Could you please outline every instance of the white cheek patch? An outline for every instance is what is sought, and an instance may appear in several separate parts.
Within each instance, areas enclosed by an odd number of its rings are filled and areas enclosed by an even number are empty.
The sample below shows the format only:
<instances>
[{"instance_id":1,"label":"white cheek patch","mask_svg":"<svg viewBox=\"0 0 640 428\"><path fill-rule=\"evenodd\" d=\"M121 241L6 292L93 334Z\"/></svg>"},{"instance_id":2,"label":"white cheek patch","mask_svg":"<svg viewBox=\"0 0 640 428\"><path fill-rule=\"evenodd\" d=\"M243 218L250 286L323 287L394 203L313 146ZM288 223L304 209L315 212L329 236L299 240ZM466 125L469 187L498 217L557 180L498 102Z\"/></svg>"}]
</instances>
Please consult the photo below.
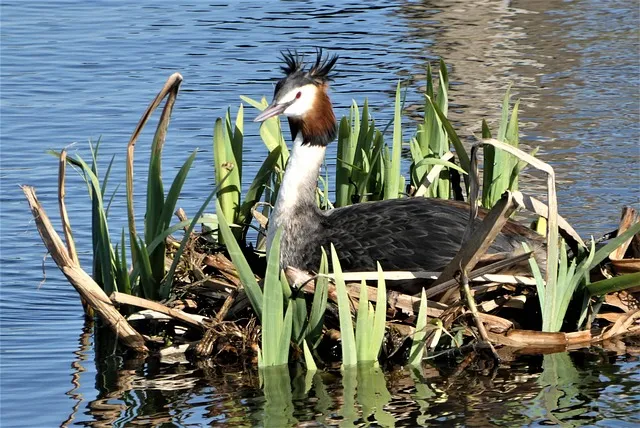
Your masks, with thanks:
<instances>
[{"instance_id":1,"label":"white cheek patch","mask_svg":"<svg viewBox=\"0 0 640 428\"><path fill-rule=\"evenodd\" d=\"M288 108L284 110L283 114L290 117L301 117L311 109L318 89L314 86L316 85L309 84L291 91L283 98L281 102L289 102L294 100L292 104ZM296 99L298 93L301 93L300 97Z\"/></svg>"}]
</instances>

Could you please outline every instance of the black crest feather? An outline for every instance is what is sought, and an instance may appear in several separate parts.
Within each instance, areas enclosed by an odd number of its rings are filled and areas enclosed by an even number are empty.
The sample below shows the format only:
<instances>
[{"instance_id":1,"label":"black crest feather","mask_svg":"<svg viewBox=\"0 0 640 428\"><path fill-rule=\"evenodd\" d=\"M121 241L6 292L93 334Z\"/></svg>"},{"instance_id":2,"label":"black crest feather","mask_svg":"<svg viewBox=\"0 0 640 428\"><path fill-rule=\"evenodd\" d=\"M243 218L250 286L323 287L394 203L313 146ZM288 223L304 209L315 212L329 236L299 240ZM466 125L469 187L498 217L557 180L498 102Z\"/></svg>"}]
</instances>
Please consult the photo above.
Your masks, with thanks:
<instances>
[{"instance_id":1,"label":"black crest feather","mask_svg":"<svg viewBox=\"0 0 640 428\"><path fill-rule=\"evenodd\" d=\"M281 52L282 59L286 64L280 67L287 76L303 70L304 68L304 56L299 54L296 50L292 51L289 50Z\"/></svg>"},{"instance_id":2,"label":"black crest feather","mask_svg":"<svg viewBox=\"0 0 640 428\"><path fill-rule=\"evenodd\" d=\"M290 76L297 73L304 73L304 76L318 83L322 83L332 79L331 72L335 64L338 59L338 55L323 55L323 48L316 48L316 59L313 65L305 73L305 68L304 55L300 55L297 51L293 51L289 50L281 52L282 58L285 64L281 68L286 75Z\"/></svg>"},{"instance_id":3,"label":"black crest feather","mask_svg":"<svg viewBox=\"0 0 640 428\"><path fill-rule=\"evenodd\" d=\"M331 74L330 74L335 64L338 59L338 55L328 55L323 58L323 52L322 48L317 48L316 51L317 56L314 64L307 73L309 77L315 80L322 82L333 79Z\"/></svg>"}]
</instances>

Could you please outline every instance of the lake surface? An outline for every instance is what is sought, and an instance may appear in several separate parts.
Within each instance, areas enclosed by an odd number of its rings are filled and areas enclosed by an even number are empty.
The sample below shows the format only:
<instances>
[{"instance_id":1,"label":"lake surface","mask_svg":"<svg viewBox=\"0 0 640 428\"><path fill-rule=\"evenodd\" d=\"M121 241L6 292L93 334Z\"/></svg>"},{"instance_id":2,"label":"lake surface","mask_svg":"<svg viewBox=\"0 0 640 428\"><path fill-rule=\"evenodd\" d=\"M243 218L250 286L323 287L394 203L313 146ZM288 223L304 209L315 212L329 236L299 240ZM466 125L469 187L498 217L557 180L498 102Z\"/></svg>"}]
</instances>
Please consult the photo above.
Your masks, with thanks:
<instances>
[{"instance_id":1,"label":"lake surface","mask_svg":"<svg viewBox=\"0 0 640 428\"><path fill-rule=\"evenodd\" d=\"M185 79L173 115L164 158L165 179L171 177L193 149L200 148L180 205L193 214L213 184L211 136L214 122L230 106L235 113L242 95L270 98L279 71L278 52L289 47L309 52L318 45L341 55L331 96L338 116L346 115L352 98L361 103L367 98L379 125L392 118L393 93L398 79L408 86L407 105L409 112L421 106L426 63L443 57L451 70L450 115L467 142L480 132L481 118L496 126L501 100L508 85L521 101L521 144L528 149L540 147L539 157L556 168L561 213L585 236L614 230L622 206L640 203L640 12L636 1L491 1L249 2L176 2L159 5L143 0L134 3L119 1L2 2L0 6L0 144L0 248L1 266L0 305L0 426L21 426L161 424L183 426L206 424L236 426L257 425L364 423L364 419L409 426L418 424L499 425L544 424L548 422L626 426L639 422L640 380L638 358L599 351L522 358L491 373L476 369L453 378L445 369L426 368L420 373L397 371L365 377L325 374L306 380L292 372L292 388L266 398L256 371L234 372L198 366L125 361L107 351L95 354L93 327L85 324L77 295L45 253L18 184L33 184L53 221L57 221L57 162L46 150L68 147L89 159L88 140L101 138L104 163L115 153L114 180L122 183L126 145L139 117L170 74L179 71ZM83 266L90 266L90 211L83 182L70 170L67 183L67 204ZM265 155L256 124L246 121L245 176L252 176ZM138 213L143 212L143 189L152 124L138 141L136 159ZM110 227L117 233L125 224L125 206L121 196L112 206ZM532 172L523 187L540 195L541 177ZM369 417L372 390L379 413ZM252 118L256 110L246 108L245 117ZM327 164L331 168L335 153L330 151Z\"/></svg>"}]
</instances>

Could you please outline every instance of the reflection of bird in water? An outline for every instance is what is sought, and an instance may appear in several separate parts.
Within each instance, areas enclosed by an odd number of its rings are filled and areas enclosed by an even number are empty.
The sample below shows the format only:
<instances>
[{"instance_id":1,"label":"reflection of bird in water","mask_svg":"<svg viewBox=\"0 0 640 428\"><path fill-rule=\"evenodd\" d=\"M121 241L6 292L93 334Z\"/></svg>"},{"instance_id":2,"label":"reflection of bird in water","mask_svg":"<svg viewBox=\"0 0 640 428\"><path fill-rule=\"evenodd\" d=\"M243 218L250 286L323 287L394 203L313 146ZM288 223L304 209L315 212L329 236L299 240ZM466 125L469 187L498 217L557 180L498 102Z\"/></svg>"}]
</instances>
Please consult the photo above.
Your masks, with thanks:
<instances>
[{"instance_id":1,"label":"reflection of bird in water","mask_svg":"<svg viewBox=\"0 0 640 428\"><path fill-rule=\"evenodd\" d=\"M338 56L323 57L320 50L315 63L307 69L299 54L283 54L285 76L276 85L273 101L255 120L259 122L281 114L288 118L294 142L293 147L278 194L275 207L269 221L267 247L270 248L277 228L282 228L281 252L281 264L309 271L318 269L321 253L320 246L328 250L329 244L334 243L344 271L375 270L377 260L384 270L439 271L458 253L469 216L469 206L462 202L430 198L408 198L362 203L322 212L316 205L316 189L320 168L325 156L326 147L336 136L336 122L331 102L327 93L329 76ZM490 253L523 253L521 242L526 242L543 256L541 238L529 229L510 220L489 248Z\"/></svg>"}]
</instances>

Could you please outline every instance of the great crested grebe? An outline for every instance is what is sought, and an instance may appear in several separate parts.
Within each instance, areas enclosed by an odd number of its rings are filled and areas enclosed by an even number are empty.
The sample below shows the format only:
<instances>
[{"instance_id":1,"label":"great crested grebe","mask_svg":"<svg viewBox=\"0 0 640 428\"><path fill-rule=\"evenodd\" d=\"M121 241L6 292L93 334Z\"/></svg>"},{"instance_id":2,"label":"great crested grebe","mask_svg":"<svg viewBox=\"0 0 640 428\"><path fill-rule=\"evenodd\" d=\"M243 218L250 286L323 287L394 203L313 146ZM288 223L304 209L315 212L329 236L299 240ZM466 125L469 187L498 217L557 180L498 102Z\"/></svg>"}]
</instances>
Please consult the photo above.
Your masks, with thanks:
<instances>
[{"instance_id":1,"label":"great crested grebe","mask_svg":"<svg viewBox=\"0 0 640 428\"><path fill-rule=\"evenodd\" d=\"M281 114L288 118L293 140L293 147L278 194L276 204L269 220L266 248L271 248L276 229L282 228L281 249L281 265L311 271L318 270L322 245L327 251L330 243L334 244L344 271L375 270L377 260L385 270L439 271L457 254L468 221L469 209L467 204L455 201L417 197L362 203L322 212L316 205L316 189L320 168L325 156L326 146L336 137L337 125L331 102L327 93L330 74L338 56L323 56L319 49L315 63L307 69L302 57L295 53L283 53L285 77L279 80L275 88L273 101L254 121L259 122ZM489 249L489 253L522 252L521 242L527 242L532 247L540 249L542 240L526 227L510 221Z\"/></svg>"}]
</instances>

